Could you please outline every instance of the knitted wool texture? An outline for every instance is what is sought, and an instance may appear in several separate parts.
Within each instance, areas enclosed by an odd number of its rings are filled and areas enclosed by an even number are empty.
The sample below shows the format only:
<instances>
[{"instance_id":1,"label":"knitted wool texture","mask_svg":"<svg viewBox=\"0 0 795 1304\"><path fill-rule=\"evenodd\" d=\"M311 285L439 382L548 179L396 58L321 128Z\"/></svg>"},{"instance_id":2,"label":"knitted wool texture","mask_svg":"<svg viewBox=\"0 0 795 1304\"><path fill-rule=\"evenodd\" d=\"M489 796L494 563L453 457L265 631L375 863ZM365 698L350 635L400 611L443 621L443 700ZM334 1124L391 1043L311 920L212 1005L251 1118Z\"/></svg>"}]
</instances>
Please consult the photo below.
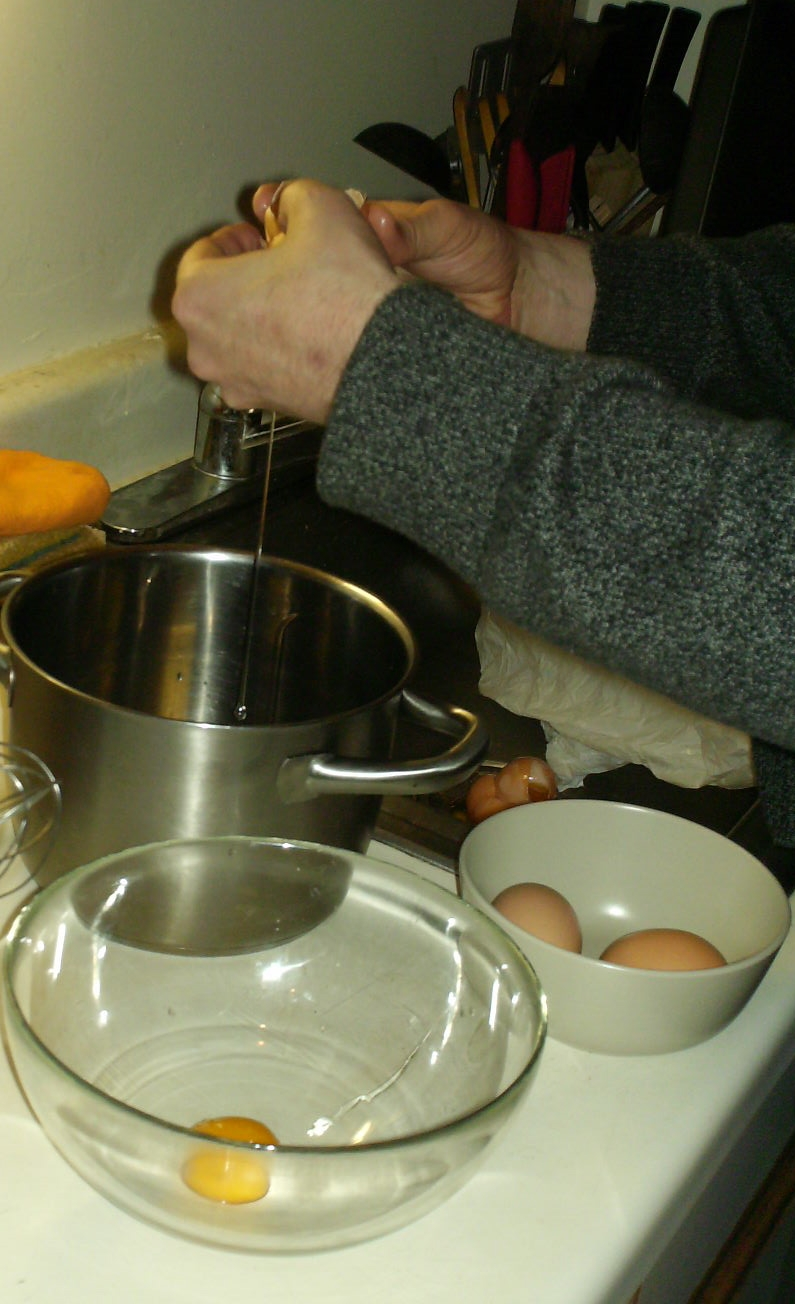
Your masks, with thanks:
<instances>
[{"instance_id":1,"label":"knitted wool texture","mask_svg":"<svg viewBox=\"0 0 795 1304\"><path fill-rule=\"evenodd\" d=\"M475 586L488 606L548 639L753 735L760 783L774 837L795 845L795 688L791 664L795 619L795 231L781 227L743 240L709 242L691 239L599 241L593 248L597 300L587 354L552 351L469 314L449 296L427 287L405 285L386 298L366 328L341 382L321 453L317 486L327 501L368 515L428 548Z\"/></svg>"}]
</instances>

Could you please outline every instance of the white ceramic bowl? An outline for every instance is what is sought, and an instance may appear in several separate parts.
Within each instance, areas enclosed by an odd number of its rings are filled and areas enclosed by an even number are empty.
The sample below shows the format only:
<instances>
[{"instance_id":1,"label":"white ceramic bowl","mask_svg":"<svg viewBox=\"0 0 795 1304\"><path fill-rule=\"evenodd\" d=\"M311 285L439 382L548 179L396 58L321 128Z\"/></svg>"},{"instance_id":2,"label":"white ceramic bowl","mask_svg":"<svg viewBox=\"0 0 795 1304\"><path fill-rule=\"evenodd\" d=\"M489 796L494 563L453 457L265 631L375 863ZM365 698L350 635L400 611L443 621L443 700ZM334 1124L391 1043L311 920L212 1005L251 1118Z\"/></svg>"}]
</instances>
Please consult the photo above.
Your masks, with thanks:
<instances>
[{"instance_id":1,"label":"white ceramic bowl","mask_svg":"<svg viewBox=\"0 0 795 1304\"><path fill-rule=\"evenodd\" d=\"M762 863L728 839L693 822L653 810L612 802L571 798L515 808L485 820L466 837L460 853L461 895L505 929L532 962L547 995L550 1037L580 1048L612 1054L647 1054L681 1049L707 1039L729 1023L748 1001L785 938L790 925L790 903L780 884ZM626 968L597 959L618 935L655 926L689 930L711 941L725 955L727 966L708 970L668 972ZM539 881L558 890L573 905L583 932L582 955L562 950L509 923L491 904L500 891L517 882Z\"/></svg>"},{"instance_id":2,"label":"white ceramic bowl","mask_svg":"<svg viewBox=\"0 0 795 1304\"><path fill-rule=\"evenodd\" d=\"M3 952L3 992L8 1040L20 1081L47 1134L78 1172L121 1208L174 1232L225 1248L286 1252L335 1247L381 1234L425 1213L464 1183L531 1088L546 1031L545 1003L535 973L517 946L478 911L422 878L354 854L306 844L230 837L163 843L125 851L60 877L19 914ZM203 1120L233 1115L251 1116L273 1129L278 1145L197 1136L191 1127Z\"/></svg>"}]
</instances>

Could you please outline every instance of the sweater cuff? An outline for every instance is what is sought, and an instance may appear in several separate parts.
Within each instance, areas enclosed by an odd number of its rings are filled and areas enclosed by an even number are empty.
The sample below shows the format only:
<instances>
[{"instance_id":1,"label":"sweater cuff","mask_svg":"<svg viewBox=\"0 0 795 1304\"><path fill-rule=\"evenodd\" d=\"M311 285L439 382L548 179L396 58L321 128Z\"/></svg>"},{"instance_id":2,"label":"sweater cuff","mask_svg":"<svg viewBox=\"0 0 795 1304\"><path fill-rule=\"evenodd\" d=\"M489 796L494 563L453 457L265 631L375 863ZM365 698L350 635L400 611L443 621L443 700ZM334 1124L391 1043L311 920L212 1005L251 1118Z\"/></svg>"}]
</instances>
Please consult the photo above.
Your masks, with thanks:
<instances>
[{"instance_id":1,"label":"sweater cuff","mask_svg":"<svg viewBox=\"0 0 795 1304\"><path fill-rule=\"evenodd\" d=\"M590 352L632 357L637 360L657 362L668 354L661 352L663 336L668 332L675 347L668 350L675 358L681 353L682 314L697 314L700 295L690 284L693 278L693 264L688 252L690 241L685 238L654 239L623 237L604 237L593 240L591 257L596 284L596 300L587 346Z\"/></svg>"}]
</instances>

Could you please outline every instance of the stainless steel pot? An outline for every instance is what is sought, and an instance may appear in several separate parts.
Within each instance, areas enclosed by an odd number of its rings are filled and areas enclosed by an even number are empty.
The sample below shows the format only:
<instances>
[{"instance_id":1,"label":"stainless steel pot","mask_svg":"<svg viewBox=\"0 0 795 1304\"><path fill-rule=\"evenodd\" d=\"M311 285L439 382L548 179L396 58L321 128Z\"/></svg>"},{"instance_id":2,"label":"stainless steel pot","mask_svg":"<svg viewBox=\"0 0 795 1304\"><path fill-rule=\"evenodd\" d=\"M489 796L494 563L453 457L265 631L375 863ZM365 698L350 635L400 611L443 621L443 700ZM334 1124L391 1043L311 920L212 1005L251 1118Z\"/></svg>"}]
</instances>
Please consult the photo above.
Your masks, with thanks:
<instances>
[{"instance_id":1,"label":"stainless steel pot","mask_svg":"<svg viewBox=\"0 0 795 1304\"><path fill-rule=\"evenodd\" d=\"M369 842L382 793L435 791L462 779L475 769L488 743L477 717L459 707L436 706L407 688L416 654L412 635L400 617L378 598L344 581L305 566L267 558L261 563L261 601L256 615L247 720L234 723L252 560L244 553L187 548L130 546L100 550L62 561L26 576L8 576L1 621L0 676L9 693L11 738L45 760L62 787L63 809L60 833L36 879L43 884L77 864L129 846L171 838L235 833L300 839L360 850ZM390 761L400 711L456 740L438 756L414 761Z\"/></svg>"}]
</instances>

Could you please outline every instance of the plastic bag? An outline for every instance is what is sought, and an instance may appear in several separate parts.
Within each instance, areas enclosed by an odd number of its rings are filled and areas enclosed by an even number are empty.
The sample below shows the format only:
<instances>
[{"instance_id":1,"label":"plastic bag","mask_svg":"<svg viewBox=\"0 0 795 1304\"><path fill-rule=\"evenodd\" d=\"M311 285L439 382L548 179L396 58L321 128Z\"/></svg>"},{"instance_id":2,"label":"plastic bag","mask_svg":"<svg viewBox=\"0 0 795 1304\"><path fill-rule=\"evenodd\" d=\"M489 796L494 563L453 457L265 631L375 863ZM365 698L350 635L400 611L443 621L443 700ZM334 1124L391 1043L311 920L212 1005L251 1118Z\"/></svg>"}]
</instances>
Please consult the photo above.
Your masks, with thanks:
<instances>
[{"instance_id":1,"label":"plastic bag","mask_svg":"<svg viewBox=\"0 0 795 1304\"><path fill-rule=\"evenodd\" d=\"M475 634L481 664L480 691L515 713L541 721L548 742L546 758L562 788L579 785L588 773L604 772L630 762L646 765L658 778L689 789L711 784L731 788L752 787L755 781L750 739L745 733L701 716L660 694L561 649L483 609Z\"/></svg>"}]
</instances>

